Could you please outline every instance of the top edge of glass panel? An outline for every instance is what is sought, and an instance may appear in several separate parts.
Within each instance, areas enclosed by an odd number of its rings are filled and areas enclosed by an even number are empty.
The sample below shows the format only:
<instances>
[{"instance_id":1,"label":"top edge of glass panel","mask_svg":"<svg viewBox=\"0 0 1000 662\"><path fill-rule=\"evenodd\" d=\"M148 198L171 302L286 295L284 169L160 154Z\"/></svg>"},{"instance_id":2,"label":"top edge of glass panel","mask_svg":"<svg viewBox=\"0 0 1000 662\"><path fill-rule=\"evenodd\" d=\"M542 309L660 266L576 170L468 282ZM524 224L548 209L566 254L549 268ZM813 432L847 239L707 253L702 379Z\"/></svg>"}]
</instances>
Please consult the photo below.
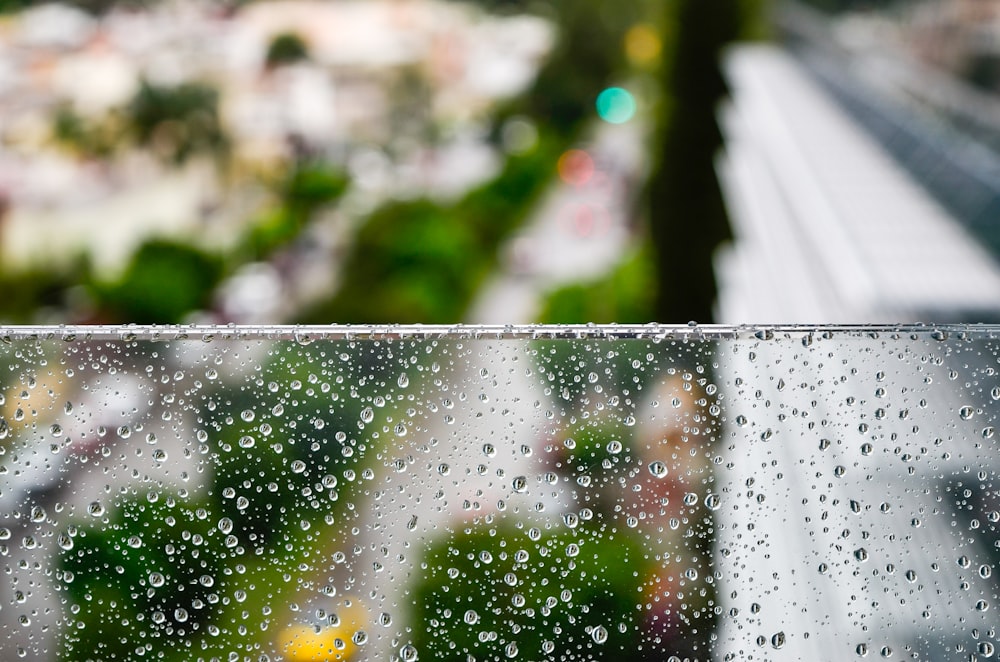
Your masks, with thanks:
<instances>
[{"instance_id":1,"label":"top edge of glass panel","mask_svg":"<svg viewBox=\"0 0 1000 662\"><path fill-rule=\"evenodd\" d=\"M281 340L307 342L327 340L440 339L507 340L588 339L597 340L773 340L808 337L831 338L848 336L925 338L936 340L1000 337L1000 324L823 324L727 325L691 323L680 325L650 323L641 325L607 324L532 325L268 325L0 325L0 343L29 340L61 340L69 342L94 340L155 341L200 340L204 342L242 340Z\"/></svg>"}]
</instances>

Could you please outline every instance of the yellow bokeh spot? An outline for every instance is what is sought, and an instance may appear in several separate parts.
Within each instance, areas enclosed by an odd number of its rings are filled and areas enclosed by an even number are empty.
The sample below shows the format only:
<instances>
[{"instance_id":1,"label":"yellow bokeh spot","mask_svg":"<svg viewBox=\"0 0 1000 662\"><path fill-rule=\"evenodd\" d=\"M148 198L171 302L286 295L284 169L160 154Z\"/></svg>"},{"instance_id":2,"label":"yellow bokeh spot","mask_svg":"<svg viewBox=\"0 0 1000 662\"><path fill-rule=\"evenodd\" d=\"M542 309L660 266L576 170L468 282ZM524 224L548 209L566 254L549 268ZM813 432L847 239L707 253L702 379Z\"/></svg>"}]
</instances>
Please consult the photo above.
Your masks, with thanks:
<instances>
[{"instance_id":1,"label":"yellow bokeh spot","mask_svg":"<svg viewBox=\"0 0 1000 662\"><path fill-rule=\"evenodd\" d=\"M647 23L638 23L629 29L624 38L624 45L626 57L634 65L647 66L656 62L660 55L662 47L662 41L655 27Z\"/></svg>"},{"instance_id":2,"label":"yellow bokeh spot","mask_svg":"<svg viewBox=\"0 0 1000 662\"><path fill-rule=\"evenodd\" d=\"M292 624L283 630L280 638L285 654L285 659L292 662L348 661L358 648L354 641L355 634L366 627L367 613L356 601L349 605L337 610L340 620L338 625L318 628L305 624Z\"/></svg>"}]
</instances>

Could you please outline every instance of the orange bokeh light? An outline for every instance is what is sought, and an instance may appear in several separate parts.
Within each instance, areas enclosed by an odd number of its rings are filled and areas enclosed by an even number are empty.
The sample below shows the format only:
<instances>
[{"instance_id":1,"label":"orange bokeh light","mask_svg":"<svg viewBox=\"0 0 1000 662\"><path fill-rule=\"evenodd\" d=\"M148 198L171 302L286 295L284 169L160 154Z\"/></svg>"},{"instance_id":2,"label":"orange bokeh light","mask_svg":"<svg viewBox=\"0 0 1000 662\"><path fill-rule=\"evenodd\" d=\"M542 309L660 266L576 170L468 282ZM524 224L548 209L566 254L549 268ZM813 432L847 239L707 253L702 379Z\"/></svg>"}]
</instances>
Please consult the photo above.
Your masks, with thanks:
<instances>
[{"instance_id":1,"label":"orange bokeh light","mask_svg":"<svg viewBox=\"0 0 1000 662\"><path fill-rule=\"evenodd\" d=\"M557 163L557 170L560 178L566 183L575 186L581 186L589 182L595 173L595 165L593 159L586 151L578 149L571 149L562 154Z\"/></svg>"}]
</instances>

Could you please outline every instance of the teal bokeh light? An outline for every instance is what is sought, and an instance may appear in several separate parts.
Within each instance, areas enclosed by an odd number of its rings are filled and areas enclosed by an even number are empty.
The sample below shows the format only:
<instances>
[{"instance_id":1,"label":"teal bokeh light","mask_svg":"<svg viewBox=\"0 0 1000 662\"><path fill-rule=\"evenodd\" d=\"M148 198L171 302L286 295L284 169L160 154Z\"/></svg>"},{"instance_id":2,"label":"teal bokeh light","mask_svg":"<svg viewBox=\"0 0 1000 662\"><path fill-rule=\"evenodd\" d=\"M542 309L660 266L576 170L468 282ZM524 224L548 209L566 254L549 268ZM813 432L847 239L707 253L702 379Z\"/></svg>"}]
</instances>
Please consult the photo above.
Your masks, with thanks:
<instances>
[{"instance_id":1,"label":"teal bokeh light","mask_svg":"<svg viewBox=\"0 0 1000 662\"><path fill-rule=\"evenodd\" d=\"M603 120L613 124L622 124L632 119L636 111L636 102L634 96L628 91L619 87L611 87L602 91L598 96L596 102L596 107L598 114Z\"/></svg>"}]
</instances>

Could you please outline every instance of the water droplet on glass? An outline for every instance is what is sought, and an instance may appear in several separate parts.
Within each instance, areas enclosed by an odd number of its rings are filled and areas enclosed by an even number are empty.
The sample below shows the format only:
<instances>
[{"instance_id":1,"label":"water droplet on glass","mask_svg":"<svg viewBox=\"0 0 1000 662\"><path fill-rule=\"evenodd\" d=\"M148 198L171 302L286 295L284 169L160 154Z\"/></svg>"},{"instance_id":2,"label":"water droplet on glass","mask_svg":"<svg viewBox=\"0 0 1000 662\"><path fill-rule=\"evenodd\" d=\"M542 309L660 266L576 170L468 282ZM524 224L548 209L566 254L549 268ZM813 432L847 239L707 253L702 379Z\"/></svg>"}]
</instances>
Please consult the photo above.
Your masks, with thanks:
<instances>
[{"instance_id":1,"label":"water droplet on glass","mask_svg":"<svg viewBox=\"0 0 1000 662\"><path fill-rule=\"evenodd\" d=\"M721 499L719 495L713 494L709 494L705 499L704 503L706 507L710 510L715 511L719 509L721 505Z\"/></svg>"},{"instance_id":2,"label":"water droplet on glass","mask_svg":"<svg viewBox=\"0 0 1000 662\"><path fill-rule=\"evenodd\" d=\"M409 381L408 377L406 373L401 373L398 378L397 383L400 388L405 388L409 385Z\"/></svg>"},{"instance_id":3,"label":"water droplet on glass","mask_svg":"<svg viewBox=\"0 0 1000 662\"><path fill-rule=\"evenodd\" d=\"M98 517L103 516L105 512L104 506L99 502L92 502L88 507L88 512L91 516Z\"/></svg>"},{"instance_id":4,"label":"water droplet on glass","mask_svg":"<svg viewBox=\"0 0 1000 662\"><path fill-rule=\"evenodd\" d=\"M615 455L619 454L623 450L623 446L621 442L617 440L613 440L607 443L606 448L608 453Z\"/></svg>"},{"instance_id":5,"label":"water droplet on glass","mask_svg":"<svg viewBox=\"0 0 1000 662\"><path fill-rule=\"evenodd\" d=\"M525 493L527 490L527 486L528 482L526 476L516 476L512 481L512 488L514 492L519 493Z\"/></svg>"},{"instance_id":6,"label":"water droplet on glass","mask_svg":"<svg viewBox=\"0 0 1000 662\"><path fill-rule=\"evenodd\" d=\"M307 466L305 462L301 460L296 460L291 463L290 468L292 472L298 474L302 473L306 470Z\"/></svg>"},{"instance_id":7,"label":"water droplet on glass","mask_svg":"<svg viewBox=\"0 0 1000 662\"><path fill-rule=\"evenodd\" d=\"M246 422L252 422L255 418L255 412L249 409L241 411L241 419Z\"/></svg>"},{"instance_id":8,"label":"water droplet on glass","mask_svg":"<svg viewBox=\"0 0 1000 662\"><path fill-rule=\"evenodd\" d=\"M648 466L649 471L655 478L664 478L668 473L668 467L664 462L658 461L653 461Z\"/></svg>"},{"instance_id":9,"label":"water droplet on glass","mask_svg":"<svg viewBox=\"0 0 1000 662\"><path fill-rule=\"evenodd\" d=\"M594 641L599 644L604 644L608 639L608 632L606 628L602 625L598 625L591 630L591 635Z\"/></svg>"},{"instance_id":10,"label":"water droplet on glass","mask_svg":"<svg viewBox=\"0 0 1000 662\"><path fill-rule=\"evenodd\" d=\"M469 609L465 612L463 620L466 624L473 625L477 624L479 621L479 617L478 613L474 610Z\"/></svg>"},{"instance_id":11,"label":"water droplet on glass","mask_svg":"<svg viewBox=\"0 0 1000 662\"><path fill-rule=\"evenodd\" d=\"M786 639L784 631L779 631L772 636L771 640L771 644L774 649L781 649L785 645Z\"/></svg>"},{"instance_id":12,"label":"water droplet on glass","mask_svg":"<svg viewBox=\"0 0 1000 662\"><path fill-rule=\"evenodd\" d=\"M491 443L484 444L482 449L485 456L492 458L496 456L496 450L495 446Z\"/></svg>"},{"instance_id":13,"label":"water droplet on glass","mask_svg":"<svg viewBox=\"0 0 1000 662\"><path fill-rule=\"evenodd\" d=\"M962 420L967 420L971 419L974 415L974 411L973 407L969 406L964 406L959 409L959 414Z\"/></svg>"},{"instance_id":14,"label":"water droplet on glass","mask_svg":"<svg viewBox=\"0 0 1000 662\"><path fill-rule=\"evenodd\" d=\"M361 412L360 417L363 422L367 424L372 422L374 418L374 412L372 407L365 407Z\"/></svg>"},{"instance_id":15,"label":"water droplet on glass","mask_svg":"<svg viewBox=\"0 0 1000 662\"><path fill-rule=\"evenodd\" d=\"M854 553L855 558L860 562L864 562L868 560L869 556L867 550L864 548L858 548Z\"/></svg>"},{"instance_id":16,"label":"water droplet on glass","mask_svg":"<svg viewBox=\"0 0 1000 662\"><path fill-rule=\"evenodd\" d=\"M400 649L400 657L403 662L413 662L418 659L418 655L417 651L415 647L409 644L407 644Z\"/></svg>"},{"instance_id":17,"label":"water droplet on glass","mask_svg":"<svg viewBox=\"0 0 1000 662\"><path fill-rule=\"evenodd\" d=\"M162 573L156 572L152 572L149 577L149 583L151 587L157 588L162 587L165 583L165 577Z\"/></svg>"},{"instance_id":18,"label":"water droplet on glass","mask_svg":"<svg viewBox=\"0 0 1000 662\"><path fill-rule=\"evenodd\" d=\"M450 466L446 463L442 463L438 465L437 470L438 473L443 476L446 476L450 474Z\"/></svg>"}]
</instances>

